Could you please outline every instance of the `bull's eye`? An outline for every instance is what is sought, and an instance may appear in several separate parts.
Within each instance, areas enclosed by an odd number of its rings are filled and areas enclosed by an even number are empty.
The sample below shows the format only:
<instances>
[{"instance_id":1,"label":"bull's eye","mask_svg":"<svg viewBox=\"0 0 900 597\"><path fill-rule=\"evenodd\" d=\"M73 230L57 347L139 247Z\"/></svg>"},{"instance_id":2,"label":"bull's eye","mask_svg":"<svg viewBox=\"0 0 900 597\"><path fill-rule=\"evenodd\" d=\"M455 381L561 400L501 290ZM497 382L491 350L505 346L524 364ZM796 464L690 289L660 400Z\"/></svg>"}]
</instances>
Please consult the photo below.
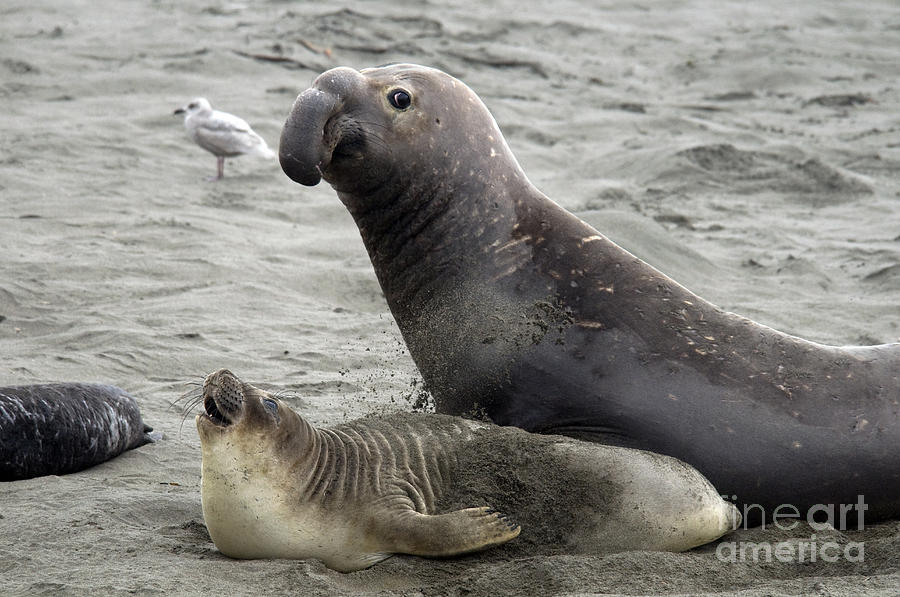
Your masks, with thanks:
<instances>
[{"instance_id":1,"label":"bull's eye","mask_svg":"<svg viewBox=\"0 0 900 597\"><path fill-rule=\"evenodd\" d=\"M396 89L389 92L388 97L390 104L395 108L399 110L406 110L411 104L411 97L407 91L400 89Z\"/></svg>"}]
</instances>

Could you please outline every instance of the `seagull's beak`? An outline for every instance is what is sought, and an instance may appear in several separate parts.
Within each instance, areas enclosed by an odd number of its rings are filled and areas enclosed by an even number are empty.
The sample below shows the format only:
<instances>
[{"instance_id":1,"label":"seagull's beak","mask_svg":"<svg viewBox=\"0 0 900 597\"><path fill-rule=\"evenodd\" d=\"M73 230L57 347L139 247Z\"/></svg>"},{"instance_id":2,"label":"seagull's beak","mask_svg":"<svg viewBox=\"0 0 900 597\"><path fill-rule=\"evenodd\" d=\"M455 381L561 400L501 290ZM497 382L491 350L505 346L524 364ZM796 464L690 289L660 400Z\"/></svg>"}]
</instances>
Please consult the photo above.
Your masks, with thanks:
<instances>
[{"instance_id":1,"label":"seagull's beak","mask_svg":"<svg viewBox=\"0 0 900 597\"><path fill-rule=\"evenodd\" d=\"M183 108L179 108L175 110L174 109L173 115L178 115L183 114L187 111Z\"/></svg>"}]
</instances>

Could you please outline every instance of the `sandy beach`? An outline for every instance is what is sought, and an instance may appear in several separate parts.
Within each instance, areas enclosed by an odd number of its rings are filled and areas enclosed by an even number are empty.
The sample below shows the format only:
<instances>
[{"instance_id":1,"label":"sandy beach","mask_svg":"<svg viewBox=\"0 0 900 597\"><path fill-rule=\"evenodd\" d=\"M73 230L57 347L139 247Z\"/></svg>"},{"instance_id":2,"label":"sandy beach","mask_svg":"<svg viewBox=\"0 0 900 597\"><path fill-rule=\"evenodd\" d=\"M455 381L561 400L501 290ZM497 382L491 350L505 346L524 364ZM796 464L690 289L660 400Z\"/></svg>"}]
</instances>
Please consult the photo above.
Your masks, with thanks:
<instances>
[{"instance_id":1,"label":"sandy beach","mask_svg":"<svg viewBox=\"0 0 900 597\"><path fill-rule=\"evenodd\" d=\"M631 552L602 557L559 555L511 556L500 550L445 561L396 556L366 571L341 575L314 561L236 561L220 555L207 534L200 507L200 448L193 413L183 413L184 396L211 371L225 366L257 386L287 391L290 404L315 425L337 424L372 412L409 411L420 398L422 383L388 309L353 221L329 186L301 187L284 176L276 161L244 157L226 161L224 180L211 182L216 159L189 141L174 110L198 95L246 120L274 149L295 96L321 72L340 64L358 68L399 61L433 65L465 81L489 106L523 168L538 188L624 247L705 298L763 324L822 343L846 345L900 342L900 9L894 1L777 3L675 1L650 3L565 0L538 9L511 0L426 2L109 2L8 0L0 9L0 295L0 385L61 381L105 382L130 390L162 440L80 473L0 484L0 595L571 595L598 594L733 595L895 595L900 593L900 520L867 525L863 531L748 529L725 538L726 543L834 543L837 561L728 561L718 543L680 554ZM864 558L846 557L851 544L864 544Z\"/></svg>"}]
</instances>

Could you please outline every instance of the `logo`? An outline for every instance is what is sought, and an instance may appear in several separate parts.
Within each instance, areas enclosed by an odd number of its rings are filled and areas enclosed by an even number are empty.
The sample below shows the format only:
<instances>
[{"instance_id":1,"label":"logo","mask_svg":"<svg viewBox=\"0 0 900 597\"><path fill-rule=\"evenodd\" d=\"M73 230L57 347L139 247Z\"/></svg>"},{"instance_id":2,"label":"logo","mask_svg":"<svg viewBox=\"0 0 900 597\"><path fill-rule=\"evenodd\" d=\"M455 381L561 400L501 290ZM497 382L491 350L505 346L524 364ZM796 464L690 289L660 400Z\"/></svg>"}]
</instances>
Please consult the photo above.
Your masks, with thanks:
<instances>
[{"instance_id":1,"label":"logo","mask_svg":"<svg viewBox=\"0 0 900 597\"><path fill-rule=\"evenodd\" d=\"M814 532L809 537L791 538L776 542L726 541L719 543L716 550L717 559L727 563L754 562L813 563L818 561L833 563L842 559L849 562L863 562L865 558L864 542L847 542L842 544L832 540L820 540L816 533L834 529L841 531L848 531L848 519L852 516L855 520L855 530L863 530L865 512L868 508L863 495L859 495L856 504L815 504L805 512L805 521ZM768 519L775 528L784 531L791 531L797 528L804 517L796 506L789 504L778 505L769 515L760 504L745 504L742 511L744 530L749 514L761 515L763 522L761 529L765 530ZM730 496L735 501L737 496ZM727 500L729 496L721 496Z\"/></svg>"}]
</instances>

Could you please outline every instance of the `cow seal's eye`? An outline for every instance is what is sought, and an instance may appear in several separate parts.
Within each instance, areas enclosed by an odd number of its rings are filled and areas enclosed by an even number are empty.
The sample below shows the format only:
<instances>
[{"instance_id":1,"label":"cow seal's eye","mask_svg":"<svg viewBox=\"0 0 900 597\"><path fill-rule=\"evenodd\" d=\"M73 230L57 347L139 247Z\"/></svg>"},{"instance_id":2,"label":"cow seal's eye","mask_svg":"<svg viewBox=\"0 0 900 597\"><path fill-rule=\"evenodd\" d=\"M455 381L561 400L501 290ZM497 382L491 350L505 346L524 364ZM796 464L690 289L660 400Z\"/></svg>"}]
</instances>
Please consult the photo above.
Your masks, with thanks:
<instances>
[{"instance_id":1,"label":"cow seal's eye","mask_svg":"<svg viewBox=\"0 0 900 597\"><path fill-rule=\"evenodd\" d=\"M273 415L278 415L278 407L277 403L273 400L269 399L263 399L263 404L266 409Z\"/></svg>"},{"instance_id":2,"label":"cow seal's eye","mask_svg":"<svg viewBox=\"0 0 900 597\"><path fill-rule=\"evenodd\" d=\"M388 95L389 103L395 108L401 110L407 109L411 104L411 98L408 92L401 89L397 89L391 91Z\"/></svg>"}]
</instances>

